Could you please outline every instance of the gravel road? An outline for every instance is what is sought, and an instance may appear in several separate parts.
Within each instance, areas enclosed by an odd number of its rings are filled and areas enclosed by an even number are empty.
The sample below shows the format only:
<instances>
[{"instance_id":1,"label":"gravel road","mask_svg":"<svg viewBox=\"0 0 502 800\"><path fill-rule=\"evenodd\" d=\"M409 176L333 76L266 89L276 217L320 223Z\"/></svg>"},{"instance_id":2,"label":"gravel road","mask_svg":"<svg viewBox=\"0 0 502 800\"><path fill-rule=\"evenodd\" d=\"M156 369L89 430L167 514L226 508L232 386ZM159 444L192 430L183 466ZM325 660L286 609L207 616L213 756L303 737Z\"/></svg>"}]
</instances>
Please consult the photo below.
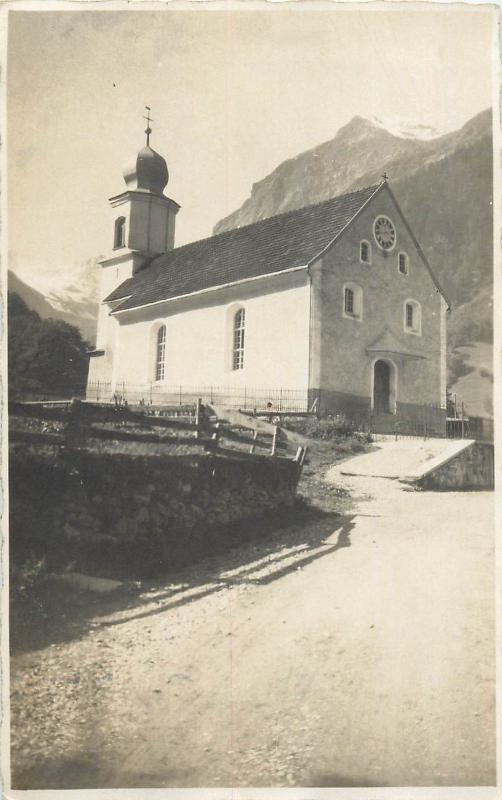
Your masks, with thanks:
<instances>
[{"instance_id":1,"label":"gravel road","mask_svg":"<svg viewBox=\"0 0 502 800\"><path fill-rule=\"evenodd\" d=\"M80 637L12 658L12 755L14 788L257 786L358 786L493 785L495 781L493 493L417 493L391 479L343 478L356 499L353 511L304 519L268 539L213 558L174 577L144 585L139 596L108 613L98 613ZM321 485L321 494L333 498L338 490Z\"/></svg>"}]
</instances>

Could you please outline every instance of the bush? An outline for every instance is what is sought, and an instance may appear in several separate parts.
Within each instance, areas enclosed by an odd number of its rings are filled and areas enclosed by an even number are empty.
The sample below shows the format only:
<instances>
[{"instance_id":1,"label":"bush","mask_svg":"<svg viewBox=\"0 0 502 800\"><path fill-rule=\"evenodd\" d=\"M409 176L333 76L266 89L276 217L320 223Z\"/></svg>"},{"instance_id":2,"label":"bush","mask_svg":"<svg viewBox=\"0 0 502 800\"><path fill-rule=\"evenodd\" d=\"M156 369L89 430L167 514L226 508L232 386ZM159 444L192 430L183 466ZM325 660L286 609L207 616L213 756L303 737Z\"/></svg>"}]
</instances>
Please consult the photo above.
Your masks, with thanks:
<instances>
[{"instance_id":1,"label":"bush","mask_svg":"<svg viewBox=\"0 0 502 800\"><path fill-rule=\"evenodd\" d=\"M20 566L12 565L10 572L10 599L12 604L22 604L30 601L39 594L47 579L47 574L45 558L38 559L34 558L30 558Z\"/></svg>"},{"instance_id":2,"label":"bush","mask_svg":"<svg viewBox=\"0 0 502 800\"><path fill-rule=\"evenodd\" d=\"M329 415L320 419L316 417L288 417L283 419L283 427L310 438L329 441L335 441L346 440L350 438L363 445L372 441L370 433L359 430L357 425L342 414Z\"/></svg>"},{"instance_id":3,"label":"bush","mask_svg":"<svg viewBox=\"0 0 502 800\"><path fill-rule=\"evenodd\" d=\"M29 309L20 296L13 292L8 292L8 367L9 391L11 398L69 397L82 392L86 382L88 367L88 345L83 339L77 328L63 321L54 319L43 319L34 311Z\"/></svg>"}]
</instances>

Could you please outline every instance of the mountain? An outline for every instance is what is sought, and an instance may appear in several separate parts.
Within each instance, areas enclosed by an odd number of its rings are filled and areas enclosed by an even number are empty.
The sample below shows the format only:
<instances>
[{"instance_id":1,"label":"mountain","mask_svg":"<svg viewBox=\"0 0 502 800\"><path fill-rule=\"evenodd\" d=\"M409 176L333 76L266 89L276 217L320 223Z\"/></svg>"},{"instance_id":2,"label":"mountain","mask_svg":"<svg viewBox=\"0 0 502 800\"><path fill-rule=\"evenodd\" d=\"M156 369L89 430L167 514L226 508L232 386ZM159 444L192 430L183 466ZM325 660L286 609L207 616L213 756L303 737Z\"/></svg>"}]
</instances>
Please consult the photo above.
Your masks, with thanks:
<instances>
[{"instance_id":1,"label":"mountain","mask_svg":"<svg viewBox=\"0 0 502 800\"><path fill-rule=\"evenodd\" d=\"M479 114L457 131L433 138L419 138L391 133L375 121L355 116L333 139L280 164L272 173L253 185L251 195L239 209L216 224L214 234L287 211L320 202L331 197L379 182L384 171L389 176L390 184L406 214L440 281L456 306L471 299L472 293L492 280L492 246L491 223L492 187L492 150L491 111L487 110Z\"/></svg>"},{"instance_id":2,"label":"mountain","mask_svg":"<svg viewBox=\"0 0 502 800\"><path fill-rule=\"evenodd\" d=\"M98 301L97 272L95 259L91 259L79 267L78 271L73 273L69 283L56 293L52 291L42 293L22 280L12 271L8 270L8 289L21 297L29 308L37 312L42 319L51 318L67 322L79 328L82 335L90 344L94 344L96 336Z\"/></svg>"},{"instance_id":3,"label":"mountain","mask_svg":"<svg viewBox=\"0 0 502 800\"><path fill-rule=\"evenodd\" d=\"M8 290L15 293L22 298L28 308L36 312L42 318L48 318L54 315L55 311L53 307L47 300L44 295L23 281L13 272L8 270Z\"/></svg>"},{"instance_id":4,"label":"mountain","mask_svg":"<svg viewBox=\"0 0 502 800\"><path fill-rule=\"evenodd\" d=\"M384 172L388 174L390 184L452 305L448 329L450 357L450 384L454 389L458 378L476 369L472 354L467 361L465 348L480 342L490 343L492 339L493 234L492 223L492 119L490 109L477 115L457 131L437 136L426 128L392 126L392 133L378 121L357 116L339 130L333 139L280 164L272 173L253 185L251 195L240 208L219 222L213 230L218 233L378 182ZM484 365L480 374L487 400L481 406L486 409L491 402L492 384Z\"/></svg>"}]
</instances>

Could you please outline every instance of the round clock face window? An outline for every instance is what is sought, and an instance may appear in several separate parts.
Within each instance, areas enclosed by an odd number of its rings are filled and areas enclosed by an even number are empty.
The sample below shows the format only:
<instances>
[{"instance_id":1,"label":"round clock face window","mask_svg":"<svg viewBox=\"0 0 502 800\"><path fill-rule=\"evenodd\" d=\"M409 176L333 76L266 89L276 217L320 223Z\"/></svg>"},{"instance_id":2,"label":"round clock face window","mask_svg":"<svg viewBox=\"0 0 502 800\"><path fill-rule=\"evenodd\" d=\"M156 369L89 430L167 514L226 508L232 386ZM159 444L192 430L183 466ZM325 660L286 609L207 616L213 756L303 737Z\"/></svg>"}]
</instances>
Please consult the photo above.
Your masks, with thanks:
<instances>
[{"instance_id":1,"label":"round clock face window","mask_svg":"<svg viewBox=\"0 0 502 800\"><path fill-rule=\"evenodd\" d=\"M392 250L396 242L396 232L392 222L388 217L380 216L376 218L374 225L374 236L377 243L380 248L387 251Z\"/></svg>"}]
</instances>

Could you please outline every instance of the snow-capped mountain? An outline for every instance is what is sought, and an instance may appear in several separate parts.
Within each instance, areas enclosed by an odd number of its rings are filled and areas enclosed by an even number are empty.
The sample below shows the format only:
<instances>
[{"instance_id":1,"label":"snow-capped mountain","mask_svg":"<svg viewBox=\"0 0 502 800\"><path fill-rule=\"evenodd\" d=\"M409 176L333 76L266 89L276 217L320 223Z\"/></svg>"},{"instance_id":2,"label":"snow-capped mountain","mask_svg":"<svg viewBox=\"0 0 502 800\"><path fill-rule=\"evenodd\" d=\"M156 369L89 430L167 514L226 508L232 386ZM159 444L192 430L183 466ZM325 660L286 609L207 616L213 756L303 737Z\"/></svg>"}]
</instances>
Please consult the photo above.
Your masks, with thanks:
<instances>
[{"instance_id":1,"label":"snow-capped mountain","mask_svg":"<svg viewBox=\"0 0 502 800\"><path fill-rule=\"evenodd\" d=\"M98 300L98 273L95 259L91 259L79 267L70 277L67 283L57 292L50 288L51 284L45 284L47 288L43 288L44 284L40 284L35 288L24 281L13 272L9 270L8 275L8 289L19 294L29 307L34 310L43 318L50 318L60 319L78 327L84 337L90 344L94 344L96 335Z\"/></svg>"},{"instance_id":2,"label":"snow-capped mountain","mask_svg":"<svg viewBox=\"0 0 502 800\"><path fill-rule=\"evenodd\" d=\"M384 130L396 137L409 139L428 140L437 138L447 133L447 131L441 131L431 126L409 121L405 121L396 119L390 119L382 120L374 115L366 118L373 126Z\"/></svg>"}]
</instances>

